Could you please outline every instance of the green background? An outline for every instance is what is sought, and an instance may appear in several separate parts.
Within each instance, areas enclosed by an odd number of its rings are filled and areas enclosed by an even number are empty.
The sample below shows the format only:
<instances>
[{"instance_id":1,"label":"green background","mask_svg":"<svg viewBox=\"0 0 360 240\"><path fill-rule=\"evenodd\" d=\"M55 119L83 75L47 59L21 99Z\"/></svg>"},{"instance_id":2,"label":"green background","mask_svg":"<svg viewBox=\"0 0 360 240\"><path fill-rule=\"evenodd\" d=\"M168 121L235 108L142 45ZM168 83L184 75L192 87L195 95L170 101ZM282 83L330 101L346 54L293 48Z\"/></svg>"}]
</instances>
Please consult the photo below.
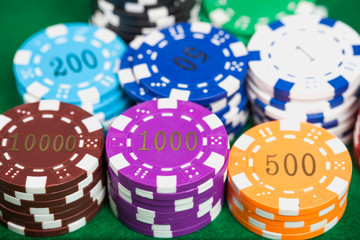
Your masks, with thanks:
<instances>
[{"instance_id":1,"label":"green background","mask_svg":"<svg viewBox=\"0 0 360 240\"><path fill-rule=\"evenodd\" d=\"M86 22L90 16L91 10L91 0L2 0L0 7L0 113L22 103L16 91L12 68L12 62L14 54L24 40L34 33L50 25L65 22ZM111 213L107 202L102 210L91 222L81 229L73 233L64 235L56 238L59 239L121 239L125 238L130 239L146 238L146 237L126 228ZM352 182L350 186L349 195L348 206L344 216L341 220L332 230L321 236L317 239L350 239L359 238L360 232L360 173L354 165ZM184 239L210 239L214 238L221 239L256 239L261 238L242 227L235 219L234 220L226 205L221 213L215 221L206 227L199 231L190 235L182 237ZM319 0L319 3L328 6L330 17L341 20L348 24L360 32L360 0ZM15 234L0 226L0 239L22 239L26 237Z\"/></svg>"}]
</instances>

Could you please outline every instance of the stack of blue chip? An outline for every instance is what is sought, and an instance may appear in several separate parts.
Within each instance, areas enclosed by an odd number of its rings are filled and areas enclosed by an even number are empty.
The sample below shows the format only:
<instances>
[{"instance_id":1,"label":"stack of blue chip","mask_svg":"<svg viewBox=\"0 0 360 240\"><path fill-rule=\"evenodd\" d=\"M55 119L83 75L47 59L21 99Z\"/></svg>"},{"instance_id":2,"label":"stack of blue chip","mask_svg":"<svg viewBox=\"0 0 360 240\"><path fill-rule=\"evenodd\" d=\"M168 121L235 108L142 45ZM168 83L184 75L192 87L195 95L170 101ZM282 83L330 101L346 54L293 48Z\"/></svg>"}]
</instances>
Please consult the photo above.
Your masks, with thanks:
<instances>
[{"instance_id":1,"label":"stack of blue chip","mask_svg":"<svg viewBox=\"0 0 360 240\"><path fill-rule=\"evenodd\" d=\"M114 33L107 29L98 27L85 23L68 23L51 26L35 34L25 41L16 53L13 62L17 88L25 103L34 102L44 99L54 99L76 105L95 115L104 126L105 130L109 128L113 120L132 105L132 101L124 94L119 85L116 73L119 67L120 61L127 48L124 42Z\"/></svg>"},{"instance_id":2,"label":"stack of blue chip","mask_svg":"<svg viewBox=\"0 0 360 240\"><path fill-rule=\"evenodd\" d=\"M223 122L231 139L241 132L248 118L247 98L244 89L244 84L248 66L248 57L246 47L232 35L207 23L196 22L176 24L160 31L154 31L145 36L138 37L130 43L129 47L122 59L118 74L121 86L130 98L139 103L160 98L172 98L194 102L204 106L216 114Z\"/></svg>"}]
</instances>

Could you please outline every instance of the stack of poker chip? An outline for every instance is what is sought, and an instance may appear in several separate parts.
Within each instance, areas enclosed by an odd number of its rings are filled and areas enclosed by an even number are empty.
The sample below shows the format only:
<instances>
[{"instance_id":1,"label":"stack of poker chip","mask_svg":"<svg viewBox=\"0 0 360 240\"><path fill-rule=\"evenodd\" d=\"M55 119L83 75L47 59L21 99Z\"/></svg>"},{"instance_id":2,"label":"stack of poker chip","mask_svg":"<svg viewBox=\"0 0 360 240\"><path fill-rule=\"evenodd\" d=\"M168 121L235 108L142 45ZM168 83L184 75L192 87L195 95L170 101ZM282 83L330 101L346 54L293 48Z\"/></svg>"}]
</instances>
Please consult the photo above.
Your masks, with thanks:
<instances>
[{"instance_id":1,"label":"stack of poker chip","mask_svg":"<svg viewBox=\"0 0 360 240\"><path fill-rule=\"evenodd\" d=\"M0 137L2 142L0 164L0 224L12 231L22 235L36 237L48 237L60 235L74 231L82 227L98 214L106 194L104 159L104 134L100 122L89 113L73 105L60 102L56 100L44 100L39 102L20 105L0 115Z\"/></svg>"},{"instance_id":2,"label":"stack of poker chip","mask_svg":"<svg viewBox=\"0 0 360 240\"><path fill-rule=\"evenodd\" d=\"M176 24L168 28L158 31L154 31L145 36L137 38L131 42L127 51L122 59L118 74L120 83L123 89L130 98L139 103L160 98L171 98L195 102L209 109L219 117L225 126L228 133L230 141L242 130L248 119L248 107L244 84L248 66L248 59L246 47L232 35L207 23L196 22Z\"/></svg>"},{"instance_id":3,"label":"stack of poker chip","mask_svg":"<svg viewBox=\"0 0 360 240\"><path fill-rule=\"evenodd\" d=\"M125 112L115 120L108 133L106 141L106 149L109 165L109 195L112 211L123 224L133 230L146 235L166 238L182 236L199 230L213 221L221 211L224 200L224 191L227 172L229 145L226 130L218 117L202 106L191 102L172 99L160 99L136 105Z\"/></svg>"},{"instance_id":4,"label":"stack of poker chip","mask_svg":"<svg viewBox=\"0 0 360 240\"><path fill-rule=\"evenodd\" d=\"M249 99L252 104L253 116L256 123L272 120L287 119L294 119L313 123L326 129L341 139L345 144L349 144L352 139L354 121L359 105L360 67L360 41L360 37L356 31L342 22L316 16L288 16L265 27L256 32L248 44L249 56L249 67L247 83L247 90Z\"/></svg>"},{"instance_id":5,"label":"stack of poker chip","mask_svg":"<svg viewBox=\"0 0 360 240\"><path fill-rule=\"evenodd\" d=\"M234 217L247 229L261 236L271 239L309 239L320 235L328 231L337 224L345 212L347 201L347 195L352 173L352 164L350 155L346 147L341 140L324 129L309 123L292 120L282 120L260 124L249 130L236 140L230 152L228 172L229 178L227 189L227 198L229 207Z\"/></svg>"},{"instance_id":6,"label":"stack of poker chip","mask_svg":"<svg viewBox=\"0 0 360 240\"><path fill-rule=\"evenodd\" d=\"M127 48L124 42L115 34L107 29L98 27L85 23L68 23L51 26L35 34L25 41L16 53L13 62L17 89L26 104L45 99L53 99L79 106L97 117L107 131L114 118L132 105L132 101L121 91L116 74L122 57Z\"/></svg>"},{"instance_id":7,"label":"stack of poker chip","mask_svg":"<svg viewBox=\"0 0 360 240\"><path fill-rule=\"evenodd\" d=\"M356 121L354 129L353 140L353 152L354 156L353 160L355 165L360 169L360 110L357 115Z\"/></svg>"},{"instance_id":8,"label":"stack of poker chip","mask_svg":"<svg viewBox=\"0 0 360 240\"><path fill-rule=\"evenodd\" d=\"M136 36L146 34L154 30L170 26L178 22L185 22L189 20L193 17L192 11L196 12L196 8L194 9L196 0L165 0L145 1L137 0L133 1L115 0L96 0L94 3L94 12L91 19L92 23L99 26L109 28L117 34L128 43L133 40Z\"/></svg>"},{"instance_id":9,"label":"stack of poker chip","mask_svg":"<svg viewBox=\"0 0 360 240\"><path fill-rule=\"evenodd\" d=\"M225 1L221 0L203 0L201 10L199 14L201 21L209 22L230 32L243 41L248 42L254 32L262 26L267 24L287 15L300 14L312 14L324 17L328 15L326 7L316 5L316 0L284 0L280 1L276 0L258 0L254 1L242 0L229 0Z\"/></svg>"}]
</instances>

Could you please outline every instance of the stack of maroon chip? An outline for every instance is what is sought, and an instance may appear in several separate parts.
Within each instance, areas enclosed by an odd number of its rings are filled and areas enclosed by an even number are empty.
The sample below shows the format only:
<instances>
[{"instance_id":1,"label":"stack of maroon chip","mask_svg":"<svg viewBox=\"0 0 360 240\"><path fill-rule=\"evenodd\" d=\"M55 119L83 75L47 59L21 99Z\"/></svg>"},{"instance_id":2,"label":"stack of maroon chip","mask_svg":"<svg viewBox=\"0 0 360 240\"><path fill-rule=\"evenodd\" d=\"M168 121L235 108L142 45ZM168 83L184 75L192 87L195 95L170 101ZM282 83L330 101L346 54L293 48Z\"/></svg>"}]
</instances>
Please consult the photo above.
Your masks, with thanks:
<instances>
[{"instance_id":1,"label":"stack of maroon chip","mask_svg":"<svg viewBox=\"0 0 360 240\"><path fill-rule=\"evenodd\" d=\"M21 105L7 111L0 116L1 157L0 162L0 223L10 230L19 234L36 237L47 237L59 235L74 231L82 227L100 211L106 193L103 155L104 147L104 135L100 122L90 114L78 107L54 100L45 100L39 102Z\"/></svg>"}]
</instances>

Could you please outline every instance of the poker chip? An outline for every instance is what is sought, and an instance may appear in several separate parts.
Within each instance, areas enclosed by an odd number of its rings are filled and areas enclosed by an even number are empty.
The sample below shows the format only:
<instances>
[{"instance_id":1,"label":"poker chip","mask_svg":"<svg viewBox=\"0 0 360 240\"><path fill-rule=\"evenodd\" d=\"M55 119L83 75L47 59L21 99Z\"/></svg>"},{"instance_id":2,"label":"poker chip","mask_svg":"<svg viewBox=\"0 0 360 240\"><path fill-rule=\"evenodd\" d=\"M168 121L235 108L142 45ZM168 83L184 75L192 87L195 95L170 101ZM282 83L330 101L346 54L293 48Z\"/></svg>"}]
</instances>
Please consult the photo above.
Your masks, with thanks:
<instances>
[{"instance_id":1,"label":"poker chip","mask_svg":"<svg viewBox=\"0 0 360 240\"><path fill-rule=\"evenodd\" d=\"M298 15L285 17L258 30L252 37L248 46L249 54L249 68L247 80L247 91L249 100L252 104L252 110L255 121L259 123L271 120L292 119L309 122L323 127L341 139L346 145L352 141L352 129L359 104L359 90L360 70L353 67L360 64L360 36L351 28L342 22L316 16L302 16Z\"/></svg>"},{"instance_id":2,"label":"poker chip","mask_svg":"<svg viewBox=\"0 0 360 240\"><path fill-rule=\"evenodd\" d=\"M154 31L147 35L139 37L132 41L122 59L118 73L120 84L123 90L130 98L139 103L154 100L160 98L170 98L191 101L202 105L215 113L228 128L228 134L235 135L239 134L247 122L248 114L244 114L248 111L247 100L244 86L248 65L247 51L243 43L236 39L230 34L207 23L196 22L177 24L159 31Z\"/></svg>"},{"instance_id":3,"label":"poker chip","mask_svg":"<svg viewBox=\"0 0 360 240\"><path fill-rule=\"evenodd\" d=\"M227 194L227 201L232 214L245 228L261 236L271 239L306 239L318 236L333 228L343 215L346 208L347 194L351 179L352 171L351 157L346 147L339 138L322 128L309 123L292 120L281 120L263 123L252 128L238 138L231 149L229 158Z\"/></svg>"},{"instance_id":4,"label":"poker chip","mask_svg":"<svg viewBox=\"0 0 360 240\"><path fill-rule=\"evenodd\" d=\"M316 15L323 17L327 17L328 13L326 7L322 6L317 6L315 0L292 0L270 1L266 0L256 1L234 0L229 0L225 1L219 0L203 0L202 8L199 14L201 21L210 22L216 26L227 30L247 43L256 30L282 17L295 14Z\"/></svg>"},{"instance_id":5,"label":"poker chip","mask_svg":"<svg viewBox=\"0 0 360 240\"><path fill-rule=\"evenodd\" d=\"M170 26L178 22L185 22L196 17L197 17L200 3L196 4L197 0L184 0L162 1L132 1L110 0L94 0L93 14L90 21L97 26L108 28L116 33L129 44L136 36L143 35L155 30Z\"/></svg>"},{"instance_id":6,"label":"poker chip","mask_svg":"<svg viewBox=\"0 0 360 240\"><path fill-rule=\"evenodd\" d=\"M220 212L224 202L224 194L229 154L229 144L225 127L216 115L202 106L192 102L173 99L164 98L141 103L131 108L118 117L111 126L106 139L106 150L108 162L108 188L111 208L114 214L124 225L133 230L148 236L171 238L185 235L199 230L213 221Z\"/></svg>"},{"instance_id":7,"label":"poker chip","mask_svg":"<svg viewBox=\"0 0 360 240\"><path fill-rule=\"evenodd\" d=\"M11 231L22 235L36 237L50 237L72 232L82 227L100 211L106 193L104 163L104 134L100 122L88 112L74 105L54 100L42 100L38 102L24 104L11 109L0 115L0 134L2 140L0 166L0 208L1 214L0 223Z\"/></svg>"},{"instance_id":8,"label":"poker chip","mask_svg":"<svg viewBox=\"0 0 360 240\"><path fill-rule=\"evenodd\" d=\"M95 116L105 126L107 122L120 114L129 107L133 105L132 101L121 91L116 74L121 59L127 48L124 42L115 34L107 29L84 23L69 23L50 26L36 33L24 42L15 54L13 62L17 89L25 104L47 99L53 99L79 106Z\"/></svg>"},{"instance_id":9,"label":"poker chip","mask_svg":"<svg viewBox=\"0 0 360 240\"><path fill-rule=\"evenodd\" d=\"M360 112L358 111L356 119L355 126L353 132L353 153L354 157L353 160L356 166L360 169L360 147L359 143L360 137Z\"/></svg>"}]
</instances>

